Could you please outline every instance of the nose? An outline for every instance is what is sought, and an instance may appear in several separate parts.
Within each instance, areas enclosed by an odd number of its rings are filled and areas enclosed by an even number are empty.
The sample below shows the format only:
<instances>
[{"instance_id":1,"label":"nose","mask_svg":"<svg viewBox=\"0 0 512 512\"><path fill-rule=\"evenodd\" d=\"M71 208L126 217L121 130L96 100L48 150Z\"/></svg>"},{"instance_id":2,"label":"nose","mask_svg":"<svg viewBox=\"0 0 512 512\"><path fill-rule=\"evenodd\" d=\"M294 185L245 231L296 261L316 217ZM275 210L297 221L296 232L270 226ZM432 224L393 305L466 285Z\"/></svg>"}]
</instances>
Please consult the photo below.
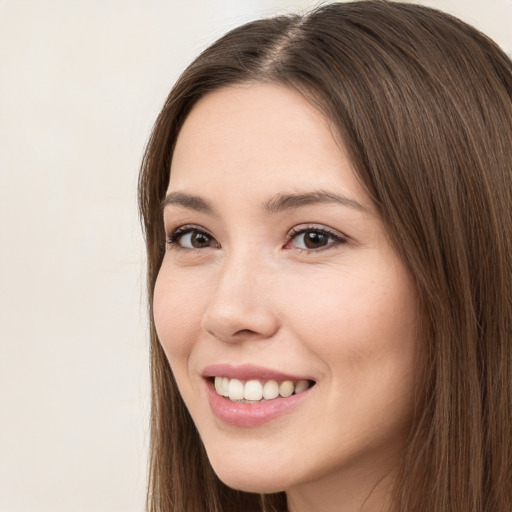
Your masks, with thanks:
<instances>
[{"instance_id":1,"label":"nose","mask_svg":"<svg viewBox=\"0 0 512 512\"><path fill-rule=\"evenodd\" d=\"M216 287L207 304L202 320L202 329L219 340L228 343L236 343L247 340L269 339L279 330L279 319L273 306L273 299L275 287L270 273L266 271L261 261L254 257L232 257L230 261L226 261L219 273Z\"/></svg>"}]
</instances>

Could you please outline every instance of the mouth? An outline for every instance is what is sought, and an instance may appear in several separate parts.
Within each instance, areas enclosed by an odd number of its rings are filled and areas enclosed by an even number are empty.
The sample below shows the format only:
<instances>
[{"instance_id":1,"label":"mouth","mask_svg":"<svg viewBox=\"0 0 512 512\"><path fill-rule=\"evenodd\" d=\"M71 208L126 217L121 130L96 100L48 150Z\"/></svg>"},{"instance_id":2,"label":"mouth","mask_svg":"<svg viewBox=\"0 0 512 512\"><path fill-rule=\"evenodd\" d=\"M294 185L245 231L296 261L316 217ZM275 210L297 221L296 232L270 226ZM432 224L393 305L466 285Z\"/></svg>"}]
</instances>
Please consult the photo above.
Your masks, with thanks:
<instances>
[{"instance_id":1,"label":"mouth","mask_svg":"<svg viewBox=\"0 0 512 512\"><path fill-rule=\"evenodd\" d=\"M211 410L216 418L225 424L240 427L256 427L270 422L280 417L289 415L296 408L307 402L307 398L312 394L316 381L304 376L291 375L260 367L249 365L235 366L223 364L206 367L202 373Z\"/></svg>"},{"instance_id":2,"label":"mouth","mask_svg":"<svg viewBox=\"0 0 512 512\"><path fill-rule=\"evenodd\" d=\"M256 404L280 398L285 398L302 393L310 388L314 385L314 381L304 379L294 380L256 379L244 380L219 376L215 376L208 379L213 385L217 394L234 402L249 404Z\"/></svg>"}]
</instances>

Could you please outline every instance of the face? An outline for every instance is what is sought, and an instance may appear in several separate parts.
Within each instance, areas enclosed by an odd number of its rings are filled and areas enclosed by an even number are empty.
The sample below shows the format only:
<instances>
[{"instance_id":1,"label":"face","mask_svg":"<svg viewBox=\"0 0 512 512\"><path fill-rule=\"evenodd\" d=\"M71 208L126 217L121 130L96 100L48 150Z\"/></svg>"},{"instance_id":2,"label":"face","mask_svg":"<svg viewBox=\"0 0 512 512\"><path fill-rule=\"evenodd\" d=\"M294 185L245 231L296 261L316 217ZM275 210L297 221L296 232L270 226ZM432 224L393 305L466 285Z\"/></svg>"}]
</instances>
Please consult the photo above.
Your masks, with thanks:
<instances>
[{"instance_id":1,"label":"face","mask_svg":"<svg viewBox=\"0 0 512 512\"><path fill-rule=\"evenodd\" d=\"M164 213L167 248L154 293L154 317L157 330L184 400L197 427L215 471L228 486L252 492L276 492L337 481L364 481L369 474L374 482L390 471L403 444L412 409L413 368L416 346L416 293L407 269L391 247L375 209L356 178L349 161L327 120L298 93L275 85L246 85L221 89L204 97L193 109L180 132L173 157Z\"/></svg>"}]
</instances>

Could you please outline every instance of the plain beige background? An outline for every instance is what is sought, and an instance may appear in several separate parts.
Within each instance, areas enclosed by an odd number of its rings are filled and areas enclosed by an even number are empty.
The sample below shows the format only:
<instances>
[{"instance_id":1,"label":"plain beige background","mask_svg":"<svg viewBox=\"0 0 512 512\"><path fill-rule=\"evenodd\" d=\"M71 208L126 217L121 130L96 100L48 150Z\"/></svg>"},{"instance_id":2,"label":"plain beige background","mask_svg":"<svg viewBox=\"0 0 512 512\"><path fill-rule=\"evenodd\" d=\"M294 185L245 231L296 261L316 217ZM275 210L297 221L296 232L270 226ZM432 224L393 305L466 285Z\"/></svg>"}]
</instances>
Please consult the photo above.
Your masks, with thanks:
<instances>
[{"instance_id":1,"label":"plain beige background","mask_svg":"<svg viewBox=\"0 0 512 512\"><path fill-rule=\"evenodd\" d=\"M0 512L139 512L143 511L146 470L148 407L147 339L144 288L144 251L137 217L136 190L138 168L146 139L165 96L181 70L205 46L228 29L250 19L291 9L306 9L317 3L303 0L0 0L0 383ZM455 13L494 37L510 54L512 50L512 0L430 0L423 3Z\"/></svg>"}]
</instances>

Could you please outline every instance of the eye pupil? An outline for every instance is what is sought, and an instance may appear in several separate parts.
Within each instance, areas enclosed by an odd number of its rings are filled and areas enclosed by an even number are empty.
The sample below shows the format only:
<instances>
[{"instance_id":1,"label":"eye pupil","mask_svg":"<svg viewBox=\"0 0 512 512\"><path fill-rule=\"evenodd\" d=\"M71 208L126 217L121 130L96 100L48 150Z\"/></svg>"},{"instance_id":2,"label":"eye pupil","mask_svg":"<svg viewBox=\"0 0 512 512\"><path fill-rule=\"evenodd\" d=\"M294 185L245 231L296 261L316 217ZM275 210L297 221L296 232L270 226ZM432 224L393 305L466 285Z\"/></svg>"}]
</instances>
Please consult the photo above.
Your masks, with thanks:
<instances>
[{"instance_id":1,"label":"eye pupil","mask_svg":"<svg viewBox=\"0 0 512 512\"><path fill-rule=\"evenodd\" d=\"M324 246L328 240L328 236L326 234L314 231L309 231L304 234L304 243L307 248L312 249Z\"/></svg>"},{"instance_id":2,"label":"eye pupil","mask_svg":"<svg viewBox=\"0 0 512 512\"><path fill-rule=\"evenodd\" d=\"M202 233L198 232L196 232L192 234L191 239L191 243L194 248L201 248L208 247L210 244L210 238L206 235Z\"/></svg>"}]
</instances>

